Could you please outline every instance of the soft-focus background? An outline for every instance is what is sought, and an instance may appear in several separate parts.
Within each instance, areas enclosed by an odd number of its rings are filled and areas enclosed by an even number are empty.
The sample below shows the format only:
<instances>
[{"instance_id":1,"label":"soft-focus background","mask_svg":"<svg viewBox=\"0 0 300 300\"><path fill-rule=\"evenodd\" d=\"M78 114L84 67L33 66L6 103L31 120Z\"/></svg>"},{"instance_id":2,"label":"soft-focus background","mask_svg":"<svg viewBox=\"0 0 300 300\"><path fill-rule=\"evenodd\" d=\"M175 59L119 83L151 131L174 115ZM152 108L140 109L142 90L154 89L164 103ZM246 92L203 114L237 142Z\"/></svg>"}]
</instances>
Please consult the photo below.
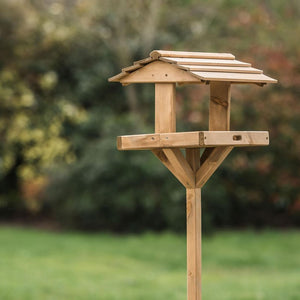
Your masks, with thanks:
<instances>
[{"instance_id":1,"label":"soft-focus background","mask_svg":"<svg viewBox=\"0 0 300 300\"><path fill-rule=\"evenodd\" d=\"M298 230L300 223L300 140L299 136L300 92L300 1L256 0L249 1L227 0L118 0L43 0L0 0L0 271L0 299L183 299L185 295L185 190L149 151L117 152L115 136L123 134L150 133L154 131L154 85L140 85L124 87L117 83L108 83L107 79L135 61L147 57L152 49L233 53L238 59L251 63L280 82L266 87L235 85L232 89L232 130L270 130L270 147L235 149L203 189L203 230L207 235L204 239L204 299L300 299L300 235ZM177 109L178 131L206 130L208 122L208 86L187 86L177 88ZM51 229L48 233L40 229Z\"/></svg>"}]
</instances>

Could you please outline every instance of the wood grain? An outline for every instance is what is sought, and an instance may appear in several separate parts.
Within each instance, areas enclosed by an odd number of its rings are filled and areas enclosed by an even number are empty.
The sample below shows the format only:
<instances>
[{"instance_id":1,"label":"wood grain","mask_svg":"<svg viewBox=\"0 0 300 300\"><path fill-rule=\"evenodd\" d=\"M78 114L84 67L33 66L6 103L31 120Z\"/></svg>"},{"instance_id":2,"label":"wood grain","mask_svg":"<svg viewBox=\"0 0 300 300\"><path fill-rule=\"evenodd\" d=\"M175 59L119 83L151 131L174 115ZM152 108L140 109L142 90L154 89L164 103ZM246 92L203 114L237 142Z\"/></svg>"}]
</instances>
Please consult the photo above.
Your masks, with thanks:
<instances>
[{"instance_id":1,"label":"wood grain","mask_svg":"<svg viewBox=\"0 0 300 300\"><path fill-rule=\"evenodd\" d=\"M187 300L201 300L201 191L200 187L195 189L186 189L186 206L187 228Z\"/></svg>"},{"instance_id":2,"label":"wood grain","mask_svg":"<svg viewBox=\"0 0 300 300\"><path fill-rule=\"evenodd\" d=\"M135 64L124 68L122 68L122 72L126 72L129 73L134 71L143 67L143 65L139 64Z\"/></svg>"},{"instance_id":3,"label":"wood grain","mask_svg":"<svg viewBox=\"0 0 300 300\"><path fill-rule=\"evenodd\" d=\"M209 131L225 131L230 130L230 105L231 91L231 87L230 83L224 82L210 82L210 93L209 116Z\"/></svg>"},{"instance_id":4,"label":"wood grain","mask_svg":"<svg viewBox=\"0 0 300 300\"><path fill-rule=\"evenodd\" d=\"M254 83L275 83L278 81L274 79L263 74L252 74L236 73L214 72L204 72L190 71L191 73L200 79L208 81L222 81L229 82Z\"/></svg>"},{"instance_id":5,"label":"wood grain","mask_svg":"<svg viewBox=\"0 0 300 300\"><path fill-rule=\"evenodd\" d=\"M263 72L262 70L250 67L238 67L218 66L212 66L192 65L179 65L177 66L181 69L184 69L190 71L199 71L216 72L235 73L239 73L258 74L262 74Z\"/></svg>"},{"instance_id":6,"label":"wood grain","mask_svg":"<svg viewBox=\"0 0 300 300\"><path fill-rule=\"evenodd\" d=\"M238 147L257 146L264 146L269 145L269 133L266 131L197 131L193 132L174 132L166 133L146 134L122 136L117 137L117 146L119 150L141 150L161 148L191 148L210 147L223 146L225 145Z\"/></svg>"},{"instance_id":7,"label":"wood grain","mask_svg":"<svg viewBox=\"0 0 300 300\"><path fill-rule=\"evenodd\" d=\"M188 163L180 150L176 148L172 149L167 148L163 149L163 151L166 156L173 167L180 175L180 177L184 179L184 186L188 188L194 188L195 186L195 176L194 172Z\"/></svg>"},{"instance_id":8,"label":"wood grain","mask_svg":"<svg viewBox=\"0 0 300 300\"><path fill-rule=\"evenodd\" d=\"M235 59L235 56L229 53L219 53L199 52L193 52L177 51L157 50L153 50L150 54L150 55L153 59L157 59L162 56L165 57L172 57L191 58L203 58L222 59L228 59L230 60Z\"/></svg>"},{"instance_id":9,"label":"wood grain","mask_svg":"<svg viewBox=\"0 0 300 300\"><path fill-rule=\"evenodd\" d=\"M198 189L186 189L186 206L187 228L187 300L201 300L201 191L198 187ZM200 166L200 148L190 148L186 150L186 159L193 171L196 177L196 173Z\"/></svg>"},{"instance_id":10,"label":"wood grain","mask_svg":"<svg viewBox=\"0 0 300 300\"><path fill-rule=\"evenodd\" d=\"M136 61L134 61L134 64L140 65L144 65L149 63L153 61L154 61L154 59L150 57L149 57Z\"/></svg>"},{"instance_id":11,"label":"wood grain","mask_svg":"<svg viewBox=\"0 0 300 300\"><path fill-rule=\"evenodd\" d=\"M234 148L231 146L221 146L214 148L201 165L196 174L196 187L199 188L203 187L204 185L228 155L231 151Z\"/></svg>"},{"instance_id":12,"label":"wood grain","mask_svg":"<svg viewBox=\"0 0 300 300\"><path fill-rule=\"evenodd\" d=\"M181 183L181 184L187 188L192 186L190 184L186 182L187 180L185 174L183 173L179 170L175 169L175 167L171 163L165 154L162 149L155 149L151 151L163 164Z\"/></svg>"},{"instance_id":13,"label":"wood grain","mask_svg":"<svg viewBox=\"0 0 300 300\"><path fill-rule=\"evenodd\" d=\"M167 133L176 131L176 122L175 99L175 83L156 83L155 86L155 133L161 133L165 132Z\"/></svg>"},{"instance_id":14,"label":"wood grain","mask_svg":"<svg viewBox=\"0 0 300 300\"><path fill-rule=\"evenodd\" d=\"M216 66L236 66L247 67L251 67L250 63L243 62L236 60L216 59L209 59L189 58L168 57L160 57L159 60L167 62L172 63L183 65L189 65Z\"/></svg>"},{"instance_id":15,"label":"wood grain","mask_svg":"<svg viewBox=\"0 0 300 300\"><path fill-rule=\"evenodd\" d=\"M200 148L187 148L186 151L186 159L189 164L191 167L195 175L200 166Z\"/></svg>"},{"instance_id":16,"label":"wood grain","mask_svg":"<svg viewBox=\"0 0 300 300\"><path fill-rule=\"evenodd\" d=\"M135 71L130 73L126 73L122 79L122 77L114 77L108 80L112 81L116 81L116 78L123 84L138 83L154 83L159 82L166 83L170 82L174 83L177 82L202 83L197 77L186 71L178 68L174 65L165 63L161 61L154 61L140 68Z\"/></svg>"}]
</instances>

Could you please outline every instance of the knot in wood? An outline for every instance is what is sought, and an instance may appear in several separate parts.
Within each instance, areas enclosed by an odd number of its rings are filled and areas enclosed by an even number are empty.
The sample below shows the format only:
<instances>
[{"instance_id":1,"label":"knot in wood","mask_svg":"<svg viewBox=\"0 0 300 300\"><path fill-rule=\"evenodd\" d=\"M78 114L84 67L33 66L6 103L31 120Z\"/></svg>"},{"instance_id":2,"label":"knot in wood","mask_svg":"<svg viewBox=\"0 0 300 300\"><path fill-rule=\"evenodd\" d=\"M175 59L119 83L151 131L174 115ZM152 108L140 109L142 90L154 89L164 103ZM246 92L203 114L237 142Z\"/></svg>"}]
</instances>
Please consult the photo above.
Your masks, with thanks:
<instances>
[{"instance_id":1,"label":"knot in wood","mask_svg":"<svg viewBox=\"0 0 300 300\"><path fill-rule=\"evenodd\" d=\"M186 214L188 218L190 214L192 209L192 204L190 200L188 198L186 205Z\"/></svg>"},{"instance_id":2,"label":"knot in wood","mask_svg":"<svg viewBox=\"0 0 300 300\"><path fill-rule=\"evenodd\" d=\"M168 159L162 150L158 150L157 152L156 150L156 153L159 159L163 162L168 162Z\"/></svg>"},{"instance_id":3,"label":"knot in wood","mask_svg":"<svg viewBox=\"0 0 300 300\"><path fill-rule=\"evenodd\" d=\"M221 99L215 96L213 96L212 95L211 100L217 104L222 106L226 108L228 107L228 101L226 100Z\"/></svg>"}]
</instances>

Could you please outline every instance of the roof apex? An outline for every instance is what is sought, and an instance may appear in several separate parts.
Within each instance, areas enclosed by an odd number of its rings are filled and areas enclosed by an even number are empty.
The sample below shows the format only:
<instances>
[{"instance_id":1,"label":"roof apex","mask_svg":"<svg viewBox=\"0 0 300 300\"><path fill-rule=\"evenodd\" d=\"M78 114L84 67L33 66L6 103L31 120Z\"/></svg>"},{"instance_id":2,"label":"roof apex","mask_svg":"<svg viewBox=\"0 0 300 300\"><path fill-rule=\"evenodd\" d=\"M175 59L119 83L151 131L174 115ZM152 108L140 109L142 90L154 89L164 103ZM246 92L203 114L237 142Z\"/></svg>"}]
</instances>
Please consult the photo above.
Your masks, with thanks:
<instances>
[{"instance_id":1,"label":"roof apex","mask_svg":"<svg viewBox=\"0 0 300 300\"><path fill-rule=\"evenodd\" d=\"M235 59L235 56L229 53L220 53L200 52L194 52L178 51L158 50L154 50L150 53L150 57L154 59L158 59L161 57L167 57L188 58L199 58L224 59Z\"/></svg>"}]
</instances>

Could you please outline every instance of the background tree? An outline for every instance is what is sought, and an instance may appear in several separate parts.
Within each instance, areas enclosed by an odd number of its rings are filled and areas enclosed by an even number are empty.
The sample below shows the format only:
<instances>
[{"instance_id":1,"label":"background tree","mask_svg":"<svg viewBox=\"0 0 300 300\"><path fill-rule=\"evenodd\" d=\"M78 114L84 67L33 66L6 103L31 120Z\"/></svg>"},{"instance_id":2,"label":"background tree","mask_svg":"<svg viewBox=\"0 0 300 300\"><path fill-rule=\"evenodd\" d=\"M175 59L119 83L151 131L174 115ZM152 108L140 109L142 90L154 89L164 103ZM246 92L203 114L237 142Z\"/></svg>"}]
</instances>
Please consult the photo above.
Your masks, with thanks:
<instances>
[{"instance_id":1,"label":"background tree","mask_svg":"<svg viewBox=\"0 0 300 300\"><path fill-rule=\"evenodd\" d=\"M0 0L0 35L1 39L0 56L0 216L8 218L34 213L38 215L51 213L65 225L88 229L128 230L139 231L145 228L183 230L185 216L184 189L180 189L170 174L148 153L121 153L116 150L114 138L118 135L153 131L154 91L152 86L142 85L124 87L107 82L107 78L119 72L121 68L147 56L152 49L163 49L217 52L228 52L265 70L266 74L279 79L279 84L262 88L255 86L234 86L232 98L232 130L270 130L271 144L269 148L239 150L228 158L223 168L216 173L205 189L204 217L205 229L214 226L279 226L296 225L300 223L299 134L299 49L298 45L300 5L297 1L283 2L279 0L242 2L229 0L201 1L191 0L187 1L135 0L50 1ZM207 129L208 86L178 88L177 103L178 130Z\"/></svg>"}]
</instances>

